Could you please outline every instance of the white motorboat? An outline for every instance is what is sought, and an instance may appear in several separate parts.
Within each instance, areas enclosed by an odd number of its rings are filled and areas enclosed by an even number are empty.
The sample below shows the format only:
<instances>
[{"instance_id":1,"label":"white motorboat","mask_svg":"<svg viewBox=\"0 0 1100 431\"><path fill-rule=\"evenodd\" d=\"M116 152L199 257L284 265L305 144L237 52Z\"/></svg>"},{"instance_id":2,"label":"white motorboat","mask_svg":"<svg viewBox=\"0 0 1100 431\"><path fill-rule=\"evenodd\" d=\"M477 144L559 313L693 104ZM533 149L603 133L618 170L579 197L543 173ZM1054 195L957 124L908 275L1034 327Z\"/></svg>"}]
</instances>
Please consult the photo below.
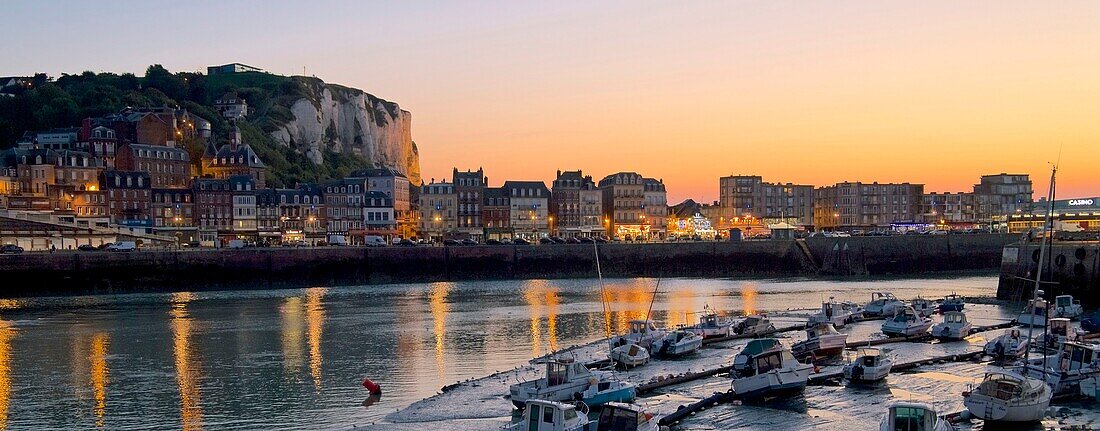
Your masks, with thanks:
<instances>
[{"instance_id":1,"label":"white motorboat","mask_svg":"<svg viewBox=\"0 0 1100 431\"><path fill-rule=\"evenodd\" d=\"M795 357L802 358L809 357L818 358L832 356L841 352L846 346L846 341L848 334L838 332L832 324L826 323L822 323L810 328L806 330L807 339L792 346L792 353Z\"/></svg>"},{"instance_id":2,"label":"white motorboat","mask_svg":"<svg viewBox=\"0 0 1100 431\"><path fill-rule=\"evenodd\" d=\"M590 420L585 412L578 412L576 406L559 402L533 399L526 401L521 421L507 426L502 430L511 431L590 431L594 429Z\"/></svg>"},{"instance_id":3,"label":"white motorboat","mask_svg":"<svg viewBox=\"0 0 1100 431\"><path fill-rule=\"evenodd\" d=\"M1070 318L1058 317L1060 318L1050 318L1048 321L1048 327L1043 342L1049 348L1055 349L1059 348L1060 344L1075 337L1077 335L1072 333Z\"/></svg>"},{"instance_id":4,"label":"white motorboat","mask_svg":"<svg viewBox=\"0 0 1100 431\"><path fill-rule=\"evenodd\" d=\"M944 313L942 322L935 325L931 331L933 336L940 340L948 341L961 340L969 336L972 326L964 312L958 311L948 311Z\"/></svg>"},{"instance_id":5,"label":"white motorboat","mask_svg":"<svg viewBox=\"0 0 1100 431\"><path fill-rule=\"evenodd\" d=\"M1042 379L1053 389L1055 394L1075 393L1080 383L1084 380L1100 375L1100 345L1080 342L1067 341L1062 343L1057 353L1039 358L1033 358L1028 361L1022 372L1028 377Z\"/></svg>"},{"instance_id":6,"label":"white motorboat","mask_svg":"<svg viewBox=\"0 0 1100 431\"><path fill-rule=\"evenodd\" d=\"M956 311L963 311L965 304L965 298L959 295L952 293L944 298L938 306L939 312Z\"/></svg>"},{"instance_id":7,"label":"white motorboat","mask_svg":"<svg viewBox=\"0 0 1100 431\"><path fill-rule=\"evenodd\" d=\"M937 309L935 303L932 301L919 296L911 301L910 306L920 315L924 317L928 317L935 313Z\"/></svg>"},{"instance_id":8,"label":"white motorboat","mask_svg":"<svg viewBox=\"0 0 1100 431\"><path fill-rule=\"evenodd\" d=\"M940 417L932 406L925 403L910 401L900 401L891 403L886 414L880 423L880 431L952 431L956 429L945 417Z\"/></svg>"},{"instance_id":9,"label":"white motorboat","mask_svg":"<svg viewBox=\"0 0 1100 431\"><path fill-rule=\"evenodd\" d=\"M782 346L777 339L771 338L763 338L749 341L734 357L733 368L736 375L752 375L753 365L752 359L756 356L766 351L782 349Z\"/></svg>"},{"instance_id":10,"label":"white motorboat","mask_svg":"<svg viewBox=\"0 0 1100 431\"><path fill-rule=\"evenodd\" d=\"M655 354L663 356L683 356L695 352L702 347L703 338L688 330L676 330L668 333L667 335L654 345Z\"/></svg>"},{"instance_id":11,"label":"white motorboat","mask_svg":"<svg viewBox=\"0 0 1100 431\"><path fill-rule=\"evenodd\" d=\"M858 350L855 360L846 365L843 369L843 374L845 379L854 384L876 382L885 378L889 373L892 367L892 359L883 354L881 350L873 348L862 348Z\"/></svg>"},{"instance_id":12,"label":"white motorboat","mask_svg":"<svg viewBox=\"0 0 1100 431\"><path fill-rule=\"evenodd\" d=\"M984 350L985 354L996 357L1017 358L1023 357L1028 348L1028 338L1022 335L1019 329L1014 328L1007 330L1001 335L991 340L985 345Z\"/></svg>"},{"instance_id":13,"label":"white motorboat","mask_svg":"<svg viewBox=\"0 0 1100 431\"><path fill-rule=\"evenodd\" d=\"M881 329L884 334L892 336L903 336L907 337L926 334L932 324L932 319L921 316L911 307L905 307L898 309L892 318L886 320L882 325Z\"/></svg>"},{"instance_id":14,"label":"white motorboat","mask_svg":"<svg viewBox=\"0 0 1100 431\"><path fill-rule=\"evenodd\" d=\"M656 328L655 324L650 320L633 320L629 322L629 328L627 333L613 338L612 343L615 347L633 343L637 344L640 346L652 350L654 343L664 338L667 332Z\"/></svg>"},{"instance_id":15,"label":"white motorboat","mask_svg":"<svg viewBox=\"0 0 1100 431\"><path fill-rule=\"evenodd\" d=\"M511 401L518 408L522 408L528 400L566 401L582 401L589 405L601 405L611 401L628 402L635 398L635 388L632 384L614 379L612 373L607 371L591 371L585 365L570 358L556 359L545 359L546 371L545 376L535 380L514 384L510 388Z\"/></svg>"},{"instance_id":16,"label":"white motorboat","mask_svg":"<svg viewBox=\"0 0 1100 431\"><path fill-rule=\"evenodd\" d=\"M767 350L755 356L752 360L752 375L735 378L732 383L733 389L737 397L743 399L757 400L801 393L807 384L808 378L814 369L814 365L799 362L787 348Z\"/></svg>"},{"instance_id":17,"label":"white motorboat","mask_svg":"<svg viewBox=\"0 0 1100 431\"><path fill-rule=\"evenodd\" d=\"M871 301L863 308L864 314L870 316L891 316L895 314L896 310L905 307L905 303L896 298L892 293L886 292L873 292Z\"/></svg>"},{"instance_id":18,"label":"white motorboat","mask_svg":"<svg viewBox=\"0 0 1100 431\"><path fill-rule=\"evenodd\" d=\"M963 393L965 406L973 416L986 421L1019 422L1032 422L1040 420L1046 416L1053 393L1050 387L1041 380L1026 377L1017 373L1004 371L987 373L979 386L969 391Z\"/></svg>"},{"instance_id":19,"label":"white motorboat","mask_svg":"<svg viewBox=\"0 0 1100 431\"><path fill-rule=\"evenodd\" d=\"M850 302L837 302L831 296L829 302L822 302L821 311L809 317L807 327L812 327L822 323L827 323L831 324L835 327L840 328L857 318L856 314L858 311L860 318L862 315L862 310Z\"/></svg>"},{"instance_id":20,"label":"white motorboat","mask_svg":"<svg viewBox=\"0 0 1100 431\"><path fill-rule=\"evenodd\" d=\"M733 328L736 333L740 335L751 336L759 336L768 334L774 331L775 327L765 315L749 315L744 319L737 323Z\"/></svg>"},{"instance_id":21,"label":"white motorboat","mask_svg":"<svg viewBox=\"0 0 1100 431\"><path fill-rule=\"evenodd\" d=\"M731 332L732 321L728 318L721 316L707 308L701 316L698 324L687 329L704 338L705 339L730 336Z\"/></svg>"},{"instance_id":22,"label":"white motorboat","mask_svg":"<svg viewBox=\"0 0 1100 431\"><path fill-rule=\"evenodd\" d=\"M1022 326L1043 327L1047 325L1047 314L1048 304L1042 297L1037 299L1029 300L1028 303L1018 316L1017 323Z\"/></svg>"},{"instance_id":23,"label":"white motorboat","mask_svg":"<svg viewBox=\"0 0 1100 431\"><path fill-rule=\"evenodd\" d=\"M597 421L597 431L662 431L667 430L667 427L663 427L658 424L658 418L653 414L644 410L643 407L633 404L617 403L613 402L603 406Z\"/></svg>"},{"instance_id":24,"label":"white motorboat","mask_svg":"<svg viewBox=\"0 0 1100 431\"><path fill-rule=\"evenodd\" d=\"M1054 309L1052 314L1056 317L1074 319L1078 319L1083 315L1084 311L1080 301L1074 300L1073 295L1060 295L1055 298Z\"/></svg>"},{"instance_id":25,"label":"white motorboat","mask_svg":"<svg viewBox=\"0 0 1100 431\"><path fill-rule=\"evenodd\" d=\"M612 349L610 355L610 359L617 365L627 368L631 368L641 366L647 364L650 359L649 351L635 343L628 344L619 346Z\"/></svg>"}]
</instances>

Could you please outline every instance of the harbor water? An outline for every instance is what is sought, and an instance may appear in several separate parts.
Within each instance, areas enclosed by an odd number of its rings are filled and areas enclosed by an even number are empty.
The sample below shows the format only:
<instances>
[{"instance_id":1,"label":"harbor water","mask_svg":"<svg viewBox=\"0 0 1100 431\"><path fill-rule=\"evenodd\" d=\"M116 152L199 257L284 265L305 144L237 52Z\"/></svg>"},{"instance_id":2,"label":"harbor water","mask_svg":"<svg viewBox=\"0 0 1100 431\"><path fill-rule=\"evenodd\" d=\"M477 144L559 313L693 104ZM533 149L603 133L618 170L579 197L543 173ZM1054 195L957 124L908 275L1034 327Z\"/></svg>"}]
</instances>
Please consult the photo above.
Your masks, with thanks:
<instances>
[{"instance_id":1,"label":"harbor water","mask_svg":"<svg viewBox=\"0 0 1100 431\"><path fill-rule=\"evenodd\" d=\"M992 297L998 280L991 275L957 274L925 278L836 281L797 279L743 280L715 279L663 279L652 300L658 279L620 279L604 281L611 310L605 313L598 282L591 279L465 282L271 290L140 294L19 299L0 302L0 428L44 430L93 429L348 429L366 426L375 429L497 429L511 418L504 392L484 393L471 405L436 406L420 401L439 393L443 386L485 377L526 365L529 359L571 346L593 343L650 313L661 326L695 323L704 306L733 313L771 312L777 322L794 322L829 298L866 302L873 291L890 291L900 298L937 298L952 292L971 297ZM948 411L961 405L960 388L980 377L985 364L940 364L891 378L888 386L854 394L842 387L813 387L800 400L779 406L720 406L681 425L684 429L766 428L779 419L805 428L844 429L840 424L875 425L889 396L937 397ZM669 391L651 400L667 410L729 387L729 380L716 377ZM978 326L1012 319L1015 308L983 304L973 319ZM735 353L736 343L725 348L709 349L689 366L722 365ZM876 337L878 322L851 326L849 341ZM371 398L361 384L368 377L382 386L383 395ZM1073 421L1091 425L1094 420L1085 406ZM675 374L678 363L668 362L653 369ZM901 350L900 355L920 356L923 346ZM789 333L791 343L801 335Z\"/></svg>"}]
</instances>

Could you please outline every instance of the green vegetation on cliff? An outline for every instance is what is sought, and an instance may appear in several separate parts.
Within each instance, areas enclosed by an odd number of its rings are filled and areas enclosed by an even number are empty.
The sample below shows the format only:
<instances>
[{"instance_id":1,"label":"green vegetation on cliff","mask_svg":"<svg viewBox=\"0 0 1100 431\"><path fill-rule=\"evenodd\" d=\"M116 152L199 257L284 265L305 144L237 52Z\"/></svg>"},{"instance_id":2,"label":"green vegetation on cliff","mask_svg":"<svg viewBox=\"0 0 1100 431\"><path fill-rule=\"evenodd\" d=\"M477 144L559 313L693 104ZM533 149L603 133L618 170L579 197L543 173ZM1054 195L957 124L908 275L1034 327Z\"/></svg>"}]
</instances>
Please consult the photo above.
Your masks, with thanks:
<instances>
[{"instance_id":1,"label":"green vegetation on cliff","mask_svg":"<svg viewBox=\"0 0 1100 431\"><path fill-rule=\"evenodd\" d=\"M229 125L213 108L213 102L224 93L234 91L248 102L252 113L239 123L243 140L253 148L270 169L269 184L276 187L291 187L296 182L310 182L343 177L353 170L371 166L363 157L324 150L324 165L314 165L298 149L282 146L270 137L269 132L293 119L289 106L301 98L312 99L313 87L322 81L315 78L289 77L256 72L209 75L187 72L173 73L158 65L151 65L144 75L84 72L76 75L65 74L53 81L41 74L36 76L33 87L11 91L15 97L0 97L0 150L8 148L26 131L79 126L82 119L117 112L126 107L175 106L185 109L211 122L215 139L220 143L225 140ZM187 143L192 157L201 156L202 143Z\"/></svg>"}]
</instances>

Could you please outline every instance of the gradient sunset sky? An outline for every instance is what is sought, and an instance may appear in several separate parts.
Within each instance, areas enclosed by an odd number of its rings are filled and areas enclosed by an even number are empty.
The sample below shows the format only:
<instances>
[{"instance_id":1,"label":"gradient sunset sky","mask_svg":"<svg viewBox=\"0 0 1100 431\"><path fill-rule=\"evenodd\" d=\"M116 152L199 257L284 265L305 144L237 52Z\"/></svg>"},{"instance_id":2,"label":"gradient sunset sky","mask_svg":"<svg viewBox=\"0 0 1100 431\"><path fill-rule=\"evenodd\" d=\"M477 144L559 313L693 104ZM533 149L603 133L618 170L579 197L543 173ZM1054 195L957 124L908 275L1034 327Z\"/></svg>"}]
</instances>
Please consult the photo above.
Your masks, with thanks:
<instances>
[{"instance_id":1,"label":"gradient sunset sky","mask_svg":"<svg viewBox=\"0 0 1100 431\"><path fill-rule=\"evenodd\" d=\"M205 66L238 61L282 74L310 74L394 101L413 113L413 136L419 147L424 179L449 177L451 168L485 168L493 186L507 179L552 180L556 169L581 169L597 178L629 169L666 181L670 204L685 199L716 200L719 175L758 174L771 181L824 185L841 181L924 182L927 191L968 191L982 173L1031 173L1038 196L1044 195L1049 163L1061 157L1060 197L1100 196L1100 1L929 1L761 1L345 2L207 1L170 2L4 2L0 75L79 73L84 70L142 73L148 64L159 63L172 70L205 70Z\"/></svg>"}]
</instances>

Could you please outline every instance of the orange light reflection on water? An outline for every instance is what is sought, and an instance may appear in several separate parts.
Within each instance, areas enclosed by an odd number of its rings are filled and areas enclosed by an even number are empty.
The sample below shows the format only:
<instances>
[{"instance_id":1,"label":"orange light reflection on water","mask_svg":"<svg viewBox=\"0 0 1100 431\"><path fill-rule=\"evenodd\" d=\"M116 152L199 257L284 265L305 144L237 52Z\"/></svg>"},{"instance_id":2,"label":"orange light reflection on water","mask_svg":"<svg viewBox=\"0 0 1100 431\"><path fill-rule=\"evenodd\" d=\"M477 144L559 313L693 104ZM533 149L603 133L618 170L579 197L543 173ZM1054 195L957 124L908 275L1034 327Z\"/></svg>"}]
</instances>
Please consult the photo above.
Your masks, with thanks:
<instances>
[{"instance_id":1,"label":"orange light reflection on water","mask_svg":"<svg viewBox=\"0 0 1100 431\"><path fill-rule=\"evenodd\" d=\"M309 345L310 372L315 388L320 390L322 381L322 358L321 345L325 315L323 300L323 296L327 293L327 288L311 288L306 290L306 318L308 330L307 340Z\"/></svg>"},{"instance_id":2,"label":"orange light reflection on water","mask_svg":"<svg viewBox=\"0 0 1100 431\"><path fill-rule=\"evenodd\" d=\"M304 364L302 350L304 338L303 298L299 296L290 296L285 299L281 309L281 341L283 353L284 369L291 374L297 373L300 368Z\"/></svg>"},{"instance_id":3,"label":"orange light reflection on water","mask_svg":"<svg viewBox=\"0 0 1100 431\"><path fill-rule=\"evenodd\" d=\"M446 301L449 293L454 286L453 283L442 282L438 283L432 283L429 290L429 304L434 326L435 354L438 376L443 379L446 371L445 354L445 338L447 313L449 312L449 305Z\"/></svg>"},{"instance_id":4,"label":"orange light reflection on water","mask_svg":"<svg viewBox=\"0 0 1100 431\"><path fill-rule=\"evenodd\" d=\"M743 311L745 315L756 314L757 288L756 284L752 282L745 282L740 285L740 290L743 306Z\"/></svg>"},{"instance_id":5,"label":"orange light reflection on water","mask_svg":"<svg viewBox=\"0 0 1100 431\"><path fill-rule=\"evenodd\" d=\"M11 343L16 334L16 331L9 321L0 320L0 429L6 429L9 415L9 411L11 399L11 366L12 362L11 353Z\"/></svg>"},{"instance_id":6,"label":"orange light reflection on water","mask_svg":"<svg viewBox=\"0 0 1100 431\"><path fill-rule=\"evenodd\" d=\"M530 329L530 335L532 350L532 356L540 356L542 352L542 332L541 324L543 312L545 311L547 322L547 347L549 352L557 351L558 347L558 333L557 323L560 301L559 288L543 280L532 280L524 283L523 290L523 297L529 308Z\"/></svg>"},{"instance_id":7,"label":"orange light reflection on water","mask_svg":"<svg viewBox=\"0 0 1100 431\"><path fill-rule=\"evenodd\" d=\"M109 370L106 358L110 339L109 334L101 332L95 334L92 339L90 351L90 375L95 401L95 405L93 412L96 418L96 427L101 428L105 426L105 419L108 377Z\"/></svg>"},{"instance_id":8,"label":"orange light reflection on water","mask_svg":"<svg viewBox=\"0 0 1100 431\"><path fill-rule=\"evenodd\" d=\"M198 360L193 354L191 343L192 327L192 320L187 313L187 303L192 301L196 298L195 294L188 292L180 292L171 295L172 307L169 312L171 319L171 326L173 334L173 346L178 388L180 396L182 429L186 431L196 431L202 429L202 418L201 395L199 382L201 375L201 365Z\"/></svg>"}]
</instances>

